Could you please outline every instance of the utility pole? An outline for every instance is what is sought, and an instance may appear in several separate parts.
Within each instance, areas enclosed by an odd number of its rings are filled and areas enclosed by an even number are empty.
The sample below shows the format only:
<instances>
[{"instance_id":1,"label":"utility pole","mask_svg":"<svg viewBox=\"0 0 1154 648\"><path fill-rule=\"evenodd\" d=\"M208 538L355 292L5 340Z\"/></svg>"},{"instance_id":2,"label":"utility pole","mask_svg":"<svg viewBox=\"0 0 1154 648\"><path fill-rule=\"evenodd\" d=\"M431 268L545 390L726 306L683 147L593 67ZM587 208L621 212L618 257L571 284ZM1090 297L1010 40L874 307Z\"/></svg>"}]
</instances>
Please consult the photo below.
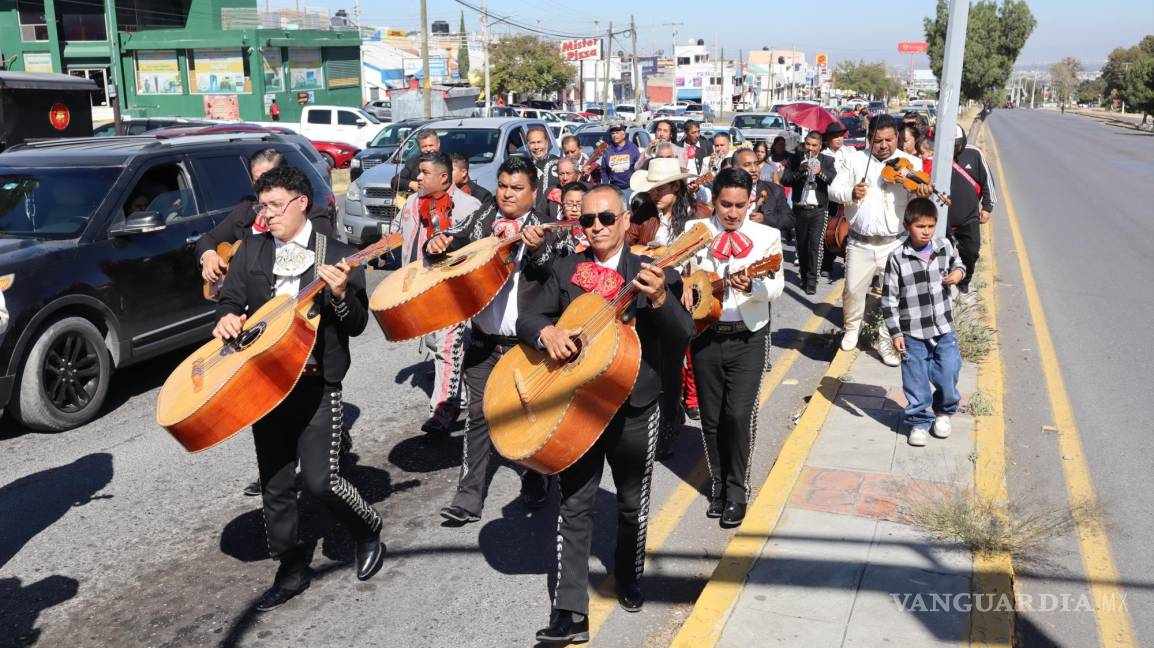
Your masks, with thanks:
<instances>
[{"instance_id":1,"label":"utility pole","mask_svg":"<svg viewBox=\"0 0 1154 648\"><path fill-rule=\"evenodd\" d=\"M672 38L671 43L670 58L672 62L671 85L671 103L676 104L677 96L676 80L677 70L677 59L675 51L676 45L676 37L678 33L678 28L685 23L679 22L669 22L667 23L662 23L662 26L672 27Z\"/></svg>"},{"instance_id":2,"label":"utility pole","mask_svg":"<svg viewBox=\"0 0 1154 648\"><path fill-rule=\"evenodd\" d=\"M124 134L120 104L121 95L123 91L122 84L117 82L121 75L122 62L119 49L118 24L114 21L115 11L115 3L111 0L105 0L105 9L107 39L111 47L110 78L106 79L105 95L113 111L115 133L119 136Z\"/></svg>"},{"instance_id":3,"label":"utility pole","mask_svg":"<svg viewBox=\"0 0 1154 648\"><path fill-rule=\"evenodd\" d=\"M948 21L938 105L939 117L935 130L937 134L934 149L933 182L936 187L947 188L951 185L952 166L951 162L954 157L954 133L957 120L961 76L964 58L970 0L950 0ZM939 218L935 236L945 238L947 231L948 218Z\"/></svg>"},{"instance_id":4,"label":"utility pole","mask_svg":"<svg viewBox=\"0 0 1154 648\"><path fill-rule=\"evenodd\" d=\"M1032 111L1035 107L1035 93L1037 85L1039 71L1035 68L1033 81L1031 89L1030 104L1030 108Z\"/></svg>"},{"instance_id":5,"label":"utility pole","mask_svg":"<svg viewBox=\"0 0 1154 648\"><path fill-rule=\"evenodd\" d=\"M725 106L725 100L726 96L725 89L725 84L726 74L725 70L724 47L720 49L719 65L720 73L720 88L719 107L718 118L719 122L724 122Z\"/></svg>"},{"instance_id":6,"label":"utility pole","mask_svg":"<svg viewBox=\"0 0 1154 648\"><path fill-rule=\"evenodd\" d=\"M489 23L487 9L487 0L482 0L482 12L481 16L482 24L482 32L484 60L484 88L485 100L484 117L491 117L491 103L489 44L490 35L489 32Z\"/></svg>"},{"instance_id":7,"label":"utility pole","mask_svg":"<svg viewBox=\"0 0 1154 648\"><path fill-rule=\"evenodd\" d=\"M421 0L420 8L422 52L421 50L423 74L423 109L425 118L431 118L431 98L430 93L431 87L430 80L429 57L429 29L427 11L427 0Z\"/></svg>"},{"instance_id":8,"label":"utility pole","mask_svg":"<svg viewBox=\"0 0 1154 648\"><path fill-rule=\"evenodd\" d=\"M642 109L639 95L640 85L640 77L637 55L637 35L634 17L631 13L630 20L630 28L632 44L632 67L633 99L635 106L635 115L640 116Z\"/></svg>"},{"instance_id":9,"label":"utility pole","mask_svg":"<svg viewBox=\"0 0 1154 648\"><path fill-rule=\"evenodd\" d=\"M603 88L604 108L603 112L604 118L608 118L609 114L609 107L611 102L610 87L610 67L611 61L610 59L613 48L613 34L612 23L610 21L608 31L608 47L605 56L605 74L603 82L604 84Z\"/></svg>"}]
</instances>

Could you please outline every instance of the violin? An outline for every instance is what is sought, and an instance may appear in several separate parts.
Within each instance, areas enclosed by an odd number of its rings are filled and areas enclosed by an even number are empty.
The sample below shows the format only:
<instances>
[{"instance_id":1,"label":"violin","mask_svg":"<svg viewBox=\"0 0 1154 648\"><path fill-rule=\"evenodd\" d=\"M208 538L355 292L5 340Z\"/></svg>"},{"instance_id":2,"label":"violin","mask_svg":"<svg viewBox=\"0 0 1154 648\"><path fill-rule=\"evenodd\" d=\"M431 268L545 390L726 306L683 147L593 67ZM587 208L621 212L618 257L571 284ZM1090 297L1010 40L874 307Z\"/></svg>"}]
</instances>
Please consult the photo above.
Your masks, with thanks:
<instances>
[{"instance_id":1,"label":"violin","mask_svg":"<svg viewBox=\"0 0 1154 648\"><path fill-rule=\"evenodd\" d=\"M903 186L908 192L916 192L920 185L928 185L934 193L947 207L953 203L948 195L936 189L932 183L928 173L915 169L913 165L908 159L899 157L888 160L883 165L881 172L881 178L886 182Z\"/></svg>"}]
</instances>

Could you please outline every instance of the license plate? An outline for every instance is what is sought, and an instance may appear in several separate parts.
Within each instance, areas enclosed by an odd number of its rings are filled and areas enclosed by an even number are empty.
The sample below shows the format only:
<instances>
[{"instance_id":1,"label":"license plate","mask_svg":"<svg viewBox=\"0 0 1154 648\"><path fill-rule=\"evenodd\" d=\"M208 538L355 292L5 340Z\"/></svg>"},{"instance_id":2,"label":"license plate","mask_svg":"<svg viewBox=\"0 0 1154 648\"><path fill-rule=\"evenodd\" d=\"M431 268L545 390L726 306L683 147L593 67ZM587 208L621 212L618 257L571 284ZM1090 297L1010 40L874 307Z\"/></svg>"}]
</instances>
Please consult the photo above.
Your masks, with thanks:
<instances>
[{"instance_id":1,"label":"license plate","mask_svg":"<svg viewBox=\"0 0 1154 648\"><path fill-rule=\"evenodd\" d=\"M394 202L395 201L391 198L384 198L380 203L384 206L393 206Z\"/></svg>"}]
</instances>

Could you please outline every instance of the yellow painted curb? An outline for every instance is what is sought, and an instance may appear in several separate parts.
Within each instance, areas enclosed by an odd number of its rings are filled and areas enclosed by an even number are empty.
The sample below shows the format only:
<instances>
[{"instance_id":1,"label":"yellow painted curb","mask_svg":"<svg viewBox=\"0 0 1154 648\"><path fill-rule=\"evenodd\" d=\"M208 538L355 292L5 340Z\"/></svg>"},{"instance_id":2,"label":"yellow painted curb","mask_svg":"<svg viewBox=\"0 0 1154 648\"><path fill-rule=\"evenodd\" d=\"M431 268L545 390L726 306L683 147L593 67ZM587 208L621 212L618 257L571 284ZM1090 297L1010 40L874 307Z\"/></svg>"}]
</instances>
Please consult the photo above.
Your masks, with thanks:
<instances>
[{"instance_id":1,"label":"yellow painted curb","mask_svg":"<svg viewBox=\"0 0 1154 648\"><path fill-rule=\"evenodd\" d=\"M1039 355L1057 434L1069 503L1090 512L1075 517L1075 528L1086 577L1094 604L1094 613L1099 633L1099 646L1117 647L1137 645L1130 616L1125 601L1103 520L1099 512L1096 494L1051 335L1037 288L1028 254L1009 192L995 139L991 131L989 138L1005 205L1005 211L1017 252L1025 291L1037 342Z\"/></svg>"},{"instance_id":2,"label":"yellow painted curb","mask_svg":"<svg viewBox=\"0 0 1154 648\"><path fill-rule=\"evenodd\" d=\"M703 648L715 645L719 640L732 608L749 573L778 520L823 424L831 408L839 386L838 377L846 373L856 357L857 352L839 351L825 373L797 425L787 438L775 462L737 533L728 544L706 586L699 597L690 615L672 642L672 646L686 648Z\"/></svg>"}]
</instances>

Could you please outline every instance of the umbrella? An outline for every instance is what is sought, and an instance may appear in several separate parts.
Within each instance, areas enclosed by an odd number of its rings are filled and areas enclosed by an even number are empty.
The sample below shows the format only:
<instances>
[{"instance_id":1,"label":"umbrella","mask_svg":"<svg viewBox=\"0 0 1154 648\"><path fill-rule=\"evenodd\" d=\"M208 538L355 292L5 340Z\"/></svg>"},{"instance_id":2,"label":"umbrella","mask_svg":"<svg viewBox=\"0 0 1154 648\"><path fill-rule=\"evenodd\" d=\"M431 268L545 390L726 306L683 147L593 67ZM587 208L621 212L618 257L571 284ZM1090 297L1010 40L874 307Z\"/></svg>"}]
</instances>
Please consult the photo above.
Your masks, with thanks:
<instances>
[{"instance_id":1,"label":"umbrella","mask_svg":"<svg viewBox=\"0 0 1154 648\"><path fill-rule=\"evenodd\" d=\"M827 126L839 120L822 106L808 103L794 103L781 106L777 112L794 123L802 126L807 129L824 132Z\"/></svg>"}]
</instances>

